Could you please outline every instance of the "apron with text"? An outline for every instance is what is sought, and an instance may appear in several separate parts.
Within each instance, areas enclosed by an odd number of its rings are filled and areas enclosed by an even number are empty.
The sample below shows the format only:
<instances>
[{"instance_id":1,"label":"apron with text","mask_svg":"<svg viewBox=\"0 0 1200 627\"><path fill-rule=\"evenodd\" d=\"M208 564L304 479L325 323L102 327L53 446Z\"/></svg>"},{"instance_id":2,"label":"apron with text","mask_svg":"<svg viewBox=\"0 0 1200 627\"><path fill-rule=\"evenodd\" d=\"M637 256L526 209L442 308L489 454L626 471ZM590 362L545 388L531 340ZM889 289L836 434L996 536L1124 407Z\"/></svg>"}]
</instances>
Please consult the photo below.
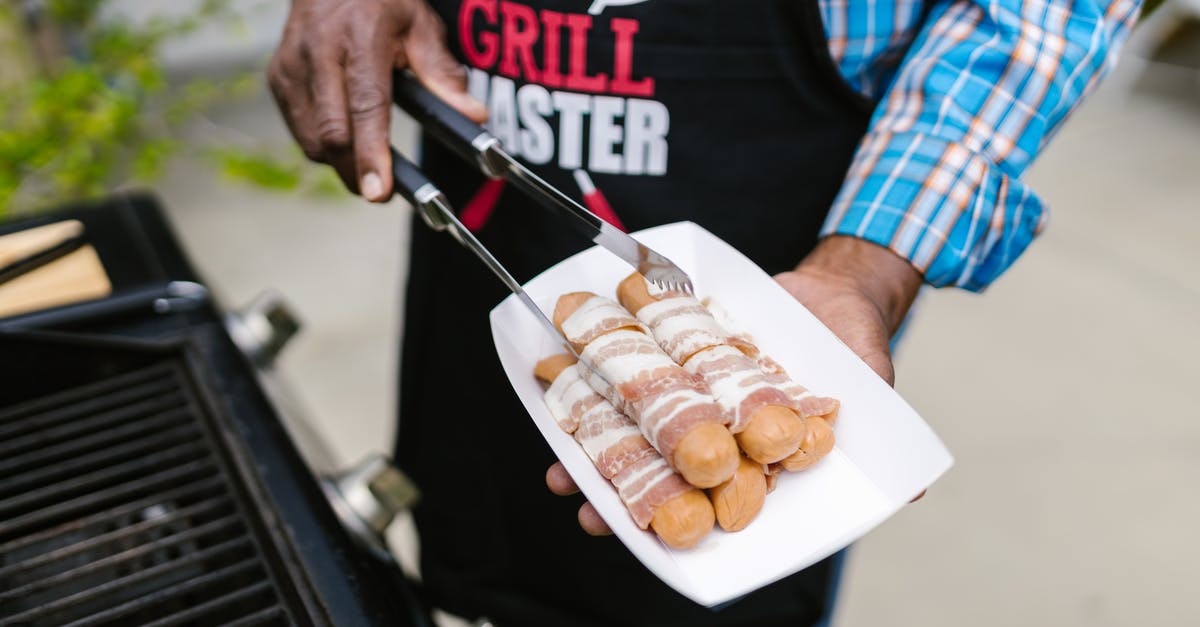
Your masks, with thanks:
<instances>
[{"instance_id":1,"label":"apron with text","mask_svg":"<svg viewBox=\"0 0 1200 627\"><path fill-rule=\"evenodd\" d=\"M790 269L810 250L868 120L871 107L844 84L829 56L816 1L624 0L509 2L467 0L433 2L445 23L450 47L470 68L470 91L489 106L489 127L509 151L557 187L579 199L593 184L629 231L682 220L694 221L739 249L771 274ZM831 571L828 561L774 584L716 612L695 605L652 576L614 537L592 538L580 531L575 519L582 497L555 497L545 488L544 473L555 458L510 388L494 352L487 314L508 292L477 259L444 233L436 233L414 220L403 344L397 460L422 488L423 500L413 512L421 538L423 578L432 603L460 616L488 616L499 626L679 625L811 625L823 615ZM491 184L444 149L426 140L421 167L459 209L469 206L478 236L521 282L591 244L571 227L514 190Z\"/></svg>"}]
</instances>

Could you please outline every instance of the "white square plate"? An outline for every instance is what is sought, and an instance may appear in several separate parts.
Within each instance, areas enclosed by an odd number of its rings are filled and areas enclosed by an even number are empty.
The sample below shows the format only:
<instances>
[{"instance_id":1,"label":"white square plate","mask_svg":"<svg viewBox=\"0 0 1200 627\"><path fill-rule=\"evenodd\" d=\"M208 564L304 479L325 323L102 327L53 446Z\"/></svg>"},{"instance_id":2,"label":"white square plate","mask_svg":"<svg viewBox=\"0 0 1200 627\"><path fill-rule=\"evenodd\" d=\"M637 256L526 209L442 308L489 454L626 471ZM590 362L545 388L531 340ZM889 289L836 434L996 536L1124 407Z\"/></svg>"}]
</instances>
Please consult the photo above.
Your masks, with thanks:
<instances>
[{"instance_id":1,"label":"white square plate","mask_svg":"<svg viewBox=\"0 0 1200 627\"><path fill-rule=\"evenodd\" d=\"M513 386L536 425L583 492L630 551L667 584L694 601L710 607L729 601L805 568L842 549L891 516L951 467L953 460L945 446L916 412L805 308L745 256L698 225L685 221L632 234L639 240L673 260L692 277L698 297L712 297L765 352L782 364L797 382L822 395L839 399L842 405L835 427L836 449L816 466L800 473L783 473L758 518L741 532L726 533L717 528L695 548L675 551L635 525L610 482L602 477L574 439L557 426L542 401L543 389L531 373L539 359L563 351L513 295L490 312L491 328L500 360ZM614 298L616 286L631 270L625 263L599 247L581 252L548 269L523 287L545 312L551 312L558 297L567 292L588 290ZM549 524L576 524L571 519Z\"/></svg>"}]
</instances>

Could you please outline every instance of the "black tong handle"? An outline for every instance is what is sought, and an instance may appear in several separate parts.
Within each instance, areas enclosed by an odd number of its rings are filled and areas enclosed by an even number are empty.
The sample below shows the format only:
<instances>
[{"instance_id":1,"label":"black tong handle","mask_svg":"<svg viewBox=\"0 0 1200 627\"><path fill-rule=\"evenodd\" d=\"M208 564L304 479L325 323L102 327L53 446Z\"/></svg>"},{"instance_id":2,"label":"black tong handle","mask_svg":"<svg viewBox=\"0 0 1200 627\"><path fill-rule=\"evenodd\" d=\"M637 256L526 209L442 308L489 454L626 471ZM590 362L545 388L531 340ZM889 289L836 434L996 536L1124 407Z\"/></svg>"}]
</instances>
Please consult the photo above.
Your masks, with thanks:
<instances>
[{"instance_id":1,"label":"black tong handle","mask_svg":"<svg viewBox=\"0 0 1200 627\"><path fill-rule=\"evenodd\" d=\"M453 213L442 193L417 166L400 154L395 148L390 147L395 191L407 200L414 208L430 228L439 231L445 230L455 221Z\"/></svg>"},{"instance_id":2,"label":"black tong handle","mask_svg":"<svg viewBox=\"0 0 1200 627\"><path fill-rule=\"evenodd\" d=\"M417 191L431 183L422 171L415 165L392 148L391 153L395 191L405 198L414 207L419 204L416 197Z\"/></svg>"},{"instance_id":3,"label":"black tong handle","mask_svg":"<svg viewBox=\"0 0 1200 627\"><path fill-rule=\"evenodd\" d=\"M401 70L394 73L393 81L394 101L442 144L469 162L477 163L485 151L489 141L494 141L494 137L482 127L469 119L421 85L417 79L407 71Z\"/></svg>"}]
</instances>

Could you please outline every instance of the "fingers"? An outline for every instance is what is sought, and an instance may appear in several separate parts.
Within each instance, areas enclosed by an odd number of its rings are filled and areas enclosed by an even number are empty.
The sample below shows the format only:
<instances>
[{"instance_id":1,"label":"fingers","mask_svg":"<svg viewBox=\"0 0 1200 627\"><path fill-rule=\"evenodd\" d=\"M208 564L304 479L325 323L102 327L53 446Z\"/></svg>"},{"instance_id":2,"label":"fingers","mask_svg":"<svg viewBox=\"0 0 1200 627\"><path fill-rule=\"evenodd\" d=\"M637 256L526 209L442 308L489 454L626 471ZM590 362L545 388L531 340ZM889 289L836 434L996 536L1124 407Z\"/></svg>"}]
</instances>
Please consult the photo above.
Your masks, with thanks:
<instances>
[{"instance_id":1,"label":"fingers","mask_svg":"<svg viewBox=\"0 0 1200 627\"><path fill-rule=\"evenodd\" d=\"M323 22L315 21L311 11L299 11L294 6L284 38L271 63L268 73L271 90L290 130L309 159L333 166L347 188L356 193L362 191L369 201L383 201L391 196L391 170L388 136L390 117L391 72L395 60L397 29L375 5L360 4L321 14Z\"/></svg>"},{"instance_id":2,"label":"fingers","mask_svg":"<svg viewBox=\"0 0 1200 627\"><path fill-rule=\"evenodd\" d=\"M450 53L445 44L444 27L439 18L430 11L423 11L414 16L413 25L404 44L404 53L413 72L423 85L434 94L477 123L484 123L488 117L485 105L470 96L467 90L467 71Z\"/></svg>"},{"instance_id":3,"label":"fingers","mask_svg":"<svg viewBox=\"0 0 1200 627\"><path fill-rule=\"evenodd\" d=\"M552 493L561 496L568 496L579 492L579 488L570 476L561 462L557 462L548 468L546 475L546 483Z\"/></svg>"},{"instance_id":4,"label":"fingers","mask_svg":"<svg viewBox=\"0 0 1200 627\"><path fill-rule=\"evenodd\" d=\"M881 309L852 282L846 281L843 277L816 269L802 267L794 271L779 274L775 278L784 288L803 304L889 385L894 385L895 373L889 346L890 334Z\"/></svg>"},{"instance_id":5,"label":"fingers","mask_svg":"<svg viewBox=\"0 0 1200 627\"><path fill-rule=\"evenodd\" d=\"M270 63L268 70L268 83L272 94L289 130L306 156L313 161L322 161L323 152L315 127L309 123L312 109L311 95L305 82L299 79L306 71L293 66L297 63L282 53L277 53Z\"/></svg>"},{"instance_id":6,"label":"fingers","mask_svg":"<svg viewBox=\"0 0 1200 627\"><path fill-rule=\"evenodd\" d=\"M342 65L332 55L313 60L312 69L312 77L309 83L310 99L313 104L313 114L311 122L315 125L323 154L334 154L348 150L352 141L344 84L344 76Z\"/></svg>"},{"instance_id":7,"label":"fingers","mask_svg":"<svg viewBox=\"0 0 1200 627\"><path fill-rule=\"evenodd\" d=\"M312 111L309 123L314 126L318 139L319 153L314 160L332 165L349 191L357 193L359 189L357 170L353 156L353 137L345 84L345 72L340 61L334 55L326 55L313 60L312 77L309 83L310 99L312 103Z\"/></svg>"},{"instance_id":8,"label":"fingers","mask_svg":"<svg viewBox=\"0 0 1200 627\"><path fill-rule=\"evenodd\" d=\"M304 153L311 161L332 165L348 189L357 193L356 168L351 147L352 142L342 67L335 54L328 52L315 52L310 49L282 48L272 60L268 71L269 83L272 93L289 129Z\"/></svg>"},{"instance_id":9,"label":"fingers","mask_svg":"<svg viewBox=\"0 0 1200 627\"><path fill-rule=\"evenodd\" d=\"M385 30L376 28L371 31L371 41L366 50L371 52L350 53L346 65L346 88L353 139L354 161L360 191L368 201L383 202L390 198L392 193L391 157L389 150L389 136L391 109L392 76L395 54L380 54L392 49L391 34Z\"/></svg>"},{"instance_id":10,"label":"fingers","mask_svg":"<svg viewBox=\"0 0 1200 627\"><path fill-rule=\"evenodd\" d=\"M442 20L423 2L330 2L319 6L294 3L279 47L268 71L270 87L289 129L309 159L333 165L348 189L378 203L390 198L393 186L389 139L393 69L407 65L432 92L475 121L486 120L486 107L468 95L466 70L447 51Z\"/></svg>"},{"instance_id":11,"label":"fingers","mask_svg":"<svg viewBox=\"0 0 1200 627\"><path fill-rule=\"evenodd\" d=\"M603 536L612 535L612 530L602 518L590 502L585 502L578 512L578 521L582 529L591 536Z\"/></svg>"},{"instance_id":12,"label":"fingers","mask_svg":"<svg viewBox=\"0 0 1200 627\"><path fill-rule=\"evenodd\" d=\"M579 488L571 478L561 462L555 462L548 470L546 474L546 483L552 493L561 496L568 496L579 492ZM591 536L605 536L613 533L590 502L585 502L578 512L578 521L582 529Z\"/></svg>"},{"instance_id":13,"label":"fingers","mask_svg":"<svg viewBox=\"0 0 1200 627\"><path fill-rule=\"evenodd\" d=\"M555 462L548 470L546 474L546 483L552 493L561 496L568 496L579 492L579 488L571 478L561 462ZM585 502L578 512L578 521L582 529L591 536L605 536L613 533L590 502Z\"/></svg>"}]
</instances>

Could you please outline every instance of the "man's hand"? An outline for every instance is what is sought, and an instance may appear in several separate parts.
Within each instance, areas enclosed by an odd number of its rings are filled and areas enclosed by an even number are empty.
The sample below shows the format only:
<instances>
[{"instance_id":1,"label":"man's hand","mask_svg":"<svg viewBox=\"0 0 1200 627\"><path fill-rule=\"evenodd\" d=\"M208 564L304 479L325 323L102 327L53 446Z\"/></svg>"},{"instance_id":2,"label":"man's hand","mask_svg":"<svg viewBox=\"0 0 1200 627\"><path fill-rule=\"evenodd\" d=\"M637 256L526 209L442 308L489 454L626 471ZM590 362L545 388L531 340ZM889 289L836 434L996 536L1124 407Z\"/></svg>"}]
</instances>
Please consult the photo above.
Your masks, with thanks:
<instances>
[{"instance_id":1,"label":"man's hand","mask_svg":"<svg viewBox=\"0 0 1200 627\"><path fill-rule=\"evenodd\" d=\"M555 462L548 470L546 476L546 483L552 493L561 496L567 496L580 492L578 487L561 462ZM613 533L589 501L585 501L578 511L577 519L582 529L591 536L605 536Z\"/></svg>"},{"instance_id":2,"label":"man's hand","mask_svg":"<svg viewBox=\"0 0 1200 627\"><path fill-rule=\"evenodd\" d=\"M882 378L890 385L894 385L895 374L891 358L890 341L907 314L922 284L922 277L908 261L881 246L856 238L844 236L831 236L821 241L795 270L777 275L775 280L806 307ZM912 500L917 501L924 496L923 492Z\"/></svg>"},{"instance_id":3,"label":"man's hand","mask_svg":"<svg viewBox=\"0 0 1200 627\"><path fill-rule=\"evenodd\" d=\"M823 240L794 270L776 275L775 280L814 314L890 385L895 381L889 345L892 335L896 332L912 304L922 283L922 277L907 261L883 247L852 237L832 236ZM578 492L578 488L560 462L549 467L546 477L547 485L554 494L565 496ZM612 533L591 504L585 502L578 514L579 525L590 535L606 535Z\"/></svg>"},{"instance_id":4,"label":"man's hand","mask_svg":"<svg viewBox=\"0 0 1200 627\"><path fill-rule=\"evenodd\" d=\"M780 285L805 306L890 385L894 385L894 371L891 360L890 342L912 304L922 283L921 275L906 260L884 248L864 240L843 236L826 237L793 271L778 274L775 278Z\"/></svg>"},{"instance_id":5,"label":"man's hand","mask_svg":"<svg viewBox=\"0 0 1200 627\"><path fill-rule=\"evenodd\" d=\"M394 69L408 67L429 90L478 123L487 119L485 106L467 95L465 70L446 49L443 23L424 0L293 0L282 40L268 68L269 85L293 136L310 159L334 166L347 188L377 203L389 199L392 193L391 161L388 145Z\"/></svg>"}]
</instances>

